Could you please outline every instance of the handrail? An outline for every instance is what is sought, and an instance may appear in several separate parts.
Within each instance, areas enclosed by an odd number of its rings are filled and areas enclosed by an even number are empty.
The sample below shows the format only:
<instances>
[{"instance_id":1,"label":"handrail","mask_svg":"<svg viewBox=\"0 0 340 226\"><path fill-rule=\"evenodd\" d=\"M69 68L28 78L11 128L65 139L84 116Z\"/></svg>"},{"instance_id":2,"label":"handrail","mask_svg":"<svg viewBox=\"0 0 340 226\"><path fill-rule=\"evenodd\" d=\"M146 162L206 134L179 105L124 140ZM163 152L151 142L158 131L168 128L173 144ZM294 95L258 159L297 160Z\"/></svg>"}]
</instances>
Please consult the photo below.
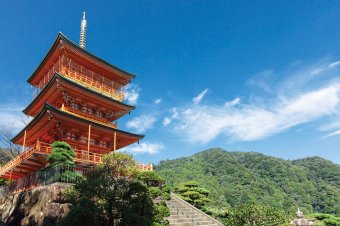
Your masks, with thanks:
<instances>
[{"instance_id":1,"label":"handrail","mask_svg":"<svg viewBox=\"0 0 340 226\"><path fill-rule=\"evenodd\" d=\"M0 167L0 175L1 175L6 171L11 168L14 167L19 164L23 161L29 158L34 152L34 148L31 147L26 151L17 156L10 161L8 162L4 165Z\"/></svg>"},{"instance_id":2,"label":"handrail","mask_svg":"<svg viewBox=\"0 0 340 226\"><path fill-rule=\"evenodd\" d=\"M52 150L52 147L50 147L50 144L38 141L37 141L35 145L31 147L26 151L20 154L4 165L0 167L0 175L4 174L7 171L15 167L25 160L29 158L35 153L46 155L51 154ZM81 150L73 149L75 152L75 156L74 160L77 162L82 162L98 164L102 162L102 154L91 152L89 152L85 150ZM151 171L153 170L153 166L150 162L150 164L145 164L142 163L138 164L140 170L143 171Z\"/></svg>"},{"instance_id":3,"label":"handrail","mask_svg":"<svg viewBox=\"0 0 340 226\"><path fill-rule=\"evenodd\" d=\"M206 216L213 221L218 224L222 226L224 225L220 222L216 220L216 219L202 211L189 203L184 200L172 192L171 191L171 196L175 197L178 200L184 204L201 213Z\"/></svg>"},{"instance_id":4,"label":"handrail","mask_svg":"<svg viewBox=\"0 0 340 226\"><path fill-rule=\"evenodd\" d=\"M69 67L63 65L61 68L60 73L65 76L83 84L87 85L94 89L95 89L120 101L124 101L124 92L121 91L111 87L104 83L98 81L90 77L83 74L76 70L72 69Z\"/></svg>"},{"instance_id":5,"label":"handrail","mask_svg":"<svg viewBox=\"0 0 340 226\"><path fill-rule=\"evenodd\" d=\"M97 163L101 163L101 160L102 154L92 152L84 151L86 150L81 150L73 149L75 153L75 158L73 159L77 162L78 161L85 162L83 161ZM52 149L49 144L41 142L38 143L40 143L39 147L41 148L37 148L38 152L40 152L44 154L50 154L52 151Z\"/></svg>"}]
</instances>

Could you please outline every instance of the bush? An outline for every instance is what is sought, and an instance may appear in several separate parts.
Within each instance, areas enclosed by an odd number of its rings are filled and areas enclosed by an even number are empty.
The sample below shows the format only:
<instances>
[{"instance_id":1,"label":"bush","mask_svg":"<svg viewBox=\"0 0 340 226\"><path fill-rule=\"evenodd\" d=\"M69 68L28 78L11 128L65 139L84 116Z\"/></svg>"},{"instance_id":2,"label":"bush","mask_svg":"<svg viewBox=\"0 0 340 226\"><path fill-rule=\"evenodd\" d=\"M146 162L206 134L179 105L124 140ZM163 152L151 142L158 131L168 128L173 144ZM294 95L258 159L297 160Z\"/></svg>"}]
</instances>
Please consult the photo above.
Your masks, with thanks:
<instances>
[{"instance_id":1,"label":"bush","mask_svg":"<svg viewBox=\"0 0 340 226\"><path fill-rule=\"evenodd\" d=\"M74 165L74 162L75 152L74 152L69 144L65 142L61 142L57 141L53 143L52 142L51 146L53 149L51 154L47 157L47 161L49 162L49 166L64 165Z\"/></svg>"},{"instance_id":2,"label":"bush","mask_svg":"<svg viewBox=\"0 0 340 226\"><path fill-rule=\"evenodd\" d=\"M170 216L170 212L168 208L162 205L159 205L155 204L154 207L155 213L154 218L154 222L158 222L159 223L163 222L163 219L166 217Z\"/></svg>"},{"instance_id":3,"label":"bush","mask_svg":"<svg viewBox=\"0 0 340 226\"><path fill-rule=\"evenodd\" d=\"M162 188L163 193L168 193L169 195L171 191L171 187L167 185L163 187Z\"/></svg>"},{"instance_id":4,"label":"bush","mask_svg":"<svg viewBox=\"0 0 340 226\"><path fill-rule=\"evenodd\" d=\"M149 187L149 190L148 188L151 198L154 199L162 195L162 191L157 187Z\"/></svg>"},{"instance_id":5,"label":"bush","mask_svg":"<svg viewBox=\"0 0 340 226\"><path fill-rule=\"evenodd\" d=\"M168 193L163 193L162 196L163 199L166 200L170 200L171 199L171 195Z\"/></svg>"},{"instance_id":6,"label":"bush","mask_svg":"<svg viewBox=\"0 0 340 226\"><path fill-rule=\"evenodd\" d=\"M313 213L315 214L310 214L309 216L310 218L314 218L318 220L323 220L329 218L330 218L334 217L330 214L318 213Z\"/></svg>"},{"instance_id":7,"label":"bush","mask_svg":"<svg viewBox=\"0 0 340 226\"><path fill-rule=\"evenodd\" d=\"M207 198L210 192L206 189L198 187L198 183L195 181L187 181L189 182L182 183L175 187L174 191L180 195L183 199L184 200L198 208L202 209L205 204L211 201Z\"/></svg>"},{"instance_id":8,"label":"bush","mask_svg":"<svg viewBox=\"0 0 340 226\"><path fill-rule=\"evenodd\" d=\"M162 187L162 186L164 183L164 181L156 172L152 171L142 171L144 172L139 172L137 176L137 179L142 181L149 187Z\"/></svg>"}]
</instances>

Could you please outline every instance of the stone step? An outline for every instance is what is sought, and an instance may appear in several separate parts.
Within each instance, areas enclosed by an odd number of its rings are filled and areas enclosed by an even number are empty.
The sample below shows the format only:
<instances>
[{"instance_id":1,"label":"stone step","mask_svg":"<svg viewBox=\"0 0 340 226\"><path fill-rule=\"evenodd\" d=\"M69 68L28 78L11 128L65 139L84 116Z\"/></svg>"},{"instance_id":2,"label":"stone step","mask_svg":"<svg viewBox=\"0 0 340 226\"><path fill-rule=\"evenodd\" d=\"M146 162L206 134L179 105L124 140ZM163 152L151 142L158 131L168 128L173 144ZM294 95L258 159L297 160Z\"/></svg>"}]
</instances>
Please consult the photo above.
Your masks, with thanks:
<instances>
[{"instance_id":1,"label":"stone step","mask_svg":"<svg viewBox=\"0 0 340 226\"><path fill-rule=\"evenodd\" d=\"M216 222L211 218L205 214L184 201L180 199L180 198L173 194L171 194L171 200L167 201L167 207L169 208L170 212L170 216L166 218L169 222L171 226L198 226L196 225L203 226L219 226L223 225Z\"/></svg>"},{"instance_id":2,"label":"stone step","mask_svg":"<svg viewBox=\"0 0 340 226\"><path fill-rule=\"evenodd\" d=\"M187 219L187 217L183 218L179 218L175 219L170 217L171 218L167 218L168 221L173 223L188 222L212 222L209 219L205 218L192 218L188 217Z\"/></svg>"},{"instance_id":3,"label":"stone step","mask_svg":"<svg viewBox=\"0 0 340 226\"><path fill-rule=\"evenodd\" d=\"M177 208L169 207L170 212L171 210L175 211L179 211L183 212L187 211L191 211L192 209L188 207L182 208Z\"/></svg>"},{"instance_id":4,"label":"stone step","mask_svg":"<svg viewBox=\"0 0 340 226\"><path fill-rule=\"evenodd\" d=\"M170 210L170 214L177 215L192 215L197 213L197 212L193 210L185 211L180 211Z\"/></svg>"},{"instance_id":5,"label":"stone step","mask_svg":"<svg viewBox=\"0 0 340 226\"><path fill-rule=\"evenodd\" d=\"M184 222L180 223L170 223L170 226L198 226L196 225L205 226L213 226L217 225L216 223L212 222Z\"/></svg>"},{"instance_id":6,"label":"stone step","mask_svg":"<svg viewBox=\"0 0 340 226\"><path fill-rule=\"evenodd\" d=\"M193 218L191 217L197 218L203 215L198 214L188 215L180 214L178 215L171 215L172 220L173 219L177 219L185 217L188 218L188 217Z\"/></svg>"}]
</instances>

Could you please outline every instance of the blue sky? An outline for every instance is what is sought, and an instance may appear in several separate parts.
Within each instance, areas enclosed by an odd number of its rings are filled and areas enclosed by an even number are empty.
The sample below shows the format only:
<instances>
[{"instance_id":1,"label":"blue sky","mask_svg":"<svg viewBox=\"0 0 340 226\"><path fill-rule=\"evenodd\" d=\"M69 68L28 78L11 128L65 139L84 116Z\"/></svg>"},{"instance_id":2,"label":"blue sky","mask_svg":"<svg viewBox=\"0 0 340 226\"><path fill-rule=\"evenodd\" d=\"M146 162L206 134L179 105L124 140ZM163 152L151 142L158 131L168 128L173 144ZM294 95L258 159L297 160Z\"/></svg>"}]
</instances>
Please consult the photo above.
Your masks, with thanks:
<instances>
[{"instance_id":1,"label":"blue sky","mask_svg":"<svg viewBox=\"0 0 340 226\"><path fill-rule=\"evenodd\" d=\"M10 123L17 130L21 128L21 111L32 99L33 88L25 82L48 51L59 31L77 43L79 39L79 29L82 12L86 11L88 23L87 40L87 50L121 68L138 75L128 91L128 103L136 104L137 109L129 115L118 121L119 128L147 135L141 143L127 148L139 161L156 163L161 160L187 156L214 146L233 151L253 151L287 159L293 159L316 155L340 163L340 12L340 2L333 1L140 1L33 1L3 1L0 10L0 65L1 75L0 104L0 124L5 127Z\"/></svg>"}]
</instances>

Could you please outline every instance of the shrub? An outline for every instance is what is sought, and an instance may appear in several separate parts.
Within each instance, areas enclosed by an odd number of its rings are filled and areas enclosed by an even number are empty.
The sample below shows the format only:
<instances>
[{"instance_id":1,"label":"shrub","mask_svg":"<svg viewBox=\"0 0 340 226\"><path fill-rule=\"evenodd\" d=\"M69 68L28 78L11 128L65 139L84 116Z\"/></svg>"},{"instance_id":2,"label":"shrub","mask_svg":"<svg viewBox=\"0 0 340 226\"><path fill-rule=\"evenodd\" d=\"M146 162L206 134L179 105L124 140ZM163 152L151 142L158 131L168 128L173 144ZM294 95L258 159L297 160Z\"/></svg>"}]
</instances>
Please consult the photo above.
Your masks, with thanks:
<instances>
[{"instance_id":1,"label":"shrub","mask_svg":"<svg viewBox=\"0 0 340 226\"><path fill-rule=\"evenodd\" d=\"M69 144L65 142L55 141L57 142L52 143L51 145L52 149L53 149L51 154L47 157L47 160L49 164L49 166L64 165L74 165L74 162L75 152L74 152Z\"/></svg>"},{"instance_id":2,"label":"shrub","mask_svg":"<svg viewBox=\"0 0 340 226\"><path fill-rule=\"evenodd\" d=\"M161 187L164 183L164 181L156 172L152 171L142 171L144 172L139 172L137 178L142 181L149 187Z\"/></svg>"},{"instance_id":3,"label":"shrub","mask_svg":"<svg viewBox=\"0 0 340 226\"><path fill-rule=\"evenodd\" d=\"M151 197L153 198L151 199L154 199L162 195L162 191L157 187L149 187L149 190L148 188Z\"/></svg>"}]
</instances>

